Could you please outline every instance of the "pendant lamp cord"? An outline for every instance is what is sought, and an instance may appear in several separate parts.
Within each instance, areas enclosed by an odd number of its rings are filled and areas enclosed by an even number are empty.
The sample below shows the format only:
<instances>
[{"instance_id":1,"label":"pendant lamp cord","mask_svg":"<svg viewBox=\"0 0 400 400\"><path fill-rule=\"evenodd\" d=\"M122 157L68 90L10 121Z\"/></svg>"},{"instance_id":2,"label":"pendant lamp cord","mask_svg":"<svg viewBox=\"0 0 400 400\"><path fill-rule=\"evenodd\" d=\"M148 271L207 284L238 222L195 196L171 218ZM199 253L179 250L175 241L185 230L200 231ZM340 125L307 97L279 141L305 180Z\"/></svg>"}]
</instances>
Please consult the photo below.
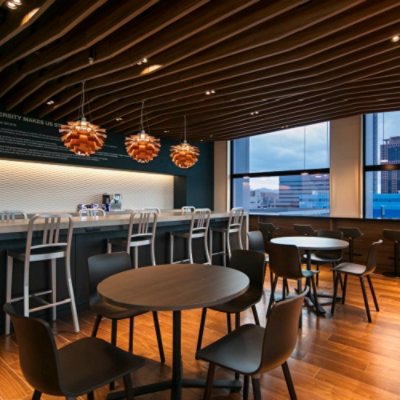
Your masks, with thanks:
<instances>
[{"instance_id":1,"label":"pendant lamp cord","mask_svg":"<svg viewBox=\"0 0 400 400\"><path fill-rule=\"evenodd\" d=\"M85 96L85 81L83 81L82 84L82 88L81 105L81 118L83 118L85 117L84 112Z\"/></svg>"},{"instance_id":2,"label":"pendant lamp cord","mask_svg":"<svg viewBox=\"0 0 400 400\"><path fill-rule=\"evenodd\" d=\"M186 141L186 113L184 116L184 141L186 144L187 139Z\"/></svg>"},{"instance_id":3,"label":"pendant lamp cord","mask_svg":"<svg viewBox=\"0 0 400 400\"><path fill-rule=\"evenodd\" d=\"M144 131L143 114L144 116L144 105L145 101L144 100L142 101L141 114L140 122L141 126L141 130Z\"/></svg>"}]
</instances>

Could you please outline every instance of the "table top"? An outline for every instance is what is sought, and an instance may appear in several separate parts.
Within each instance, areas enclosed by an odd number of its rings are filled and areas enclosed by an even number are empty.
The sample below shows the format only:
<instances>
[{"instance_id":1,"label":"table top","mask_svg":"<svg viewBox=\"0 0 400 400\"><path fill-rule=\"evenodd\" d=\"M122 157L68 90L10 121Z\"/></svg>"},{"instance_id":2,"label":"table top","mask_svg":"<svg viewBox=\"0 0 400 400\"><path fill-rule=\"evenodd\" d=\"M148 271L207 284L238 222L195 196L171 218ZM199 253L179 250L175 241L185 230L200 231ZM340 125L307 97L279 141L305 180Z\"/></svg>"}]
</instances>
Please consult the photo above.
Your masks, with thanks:
<instances>
[{"instance_id":1,"label":"table top","mask_svg":"<svg viewBox=\"0 0 400 400\"><path fill-rule=\"evenodd\" d=\"M164 265L153 266L130 270L111 276L100 283L97 288L99 295L118 305L137 308L142 310L163 311L175 311L214 306L229 301L245 292L249 285L249 279L244 273L230 268L195 264L168 264Z\"/></svg>"},{"instance_id":2,"label":"table top","mask_svg":"<svg viewBox=\"0 0 400 400\"><path fill-rule=\"evenodd\" d=\"M294 245L303 250L316 250L314 251L323 250L337 250L344 249L348 247L348 241L332 238L309 236L290 236L288 237L279 237L271 239L271 242L277 244L290 245Z\"/></svg>"}]
</instances>

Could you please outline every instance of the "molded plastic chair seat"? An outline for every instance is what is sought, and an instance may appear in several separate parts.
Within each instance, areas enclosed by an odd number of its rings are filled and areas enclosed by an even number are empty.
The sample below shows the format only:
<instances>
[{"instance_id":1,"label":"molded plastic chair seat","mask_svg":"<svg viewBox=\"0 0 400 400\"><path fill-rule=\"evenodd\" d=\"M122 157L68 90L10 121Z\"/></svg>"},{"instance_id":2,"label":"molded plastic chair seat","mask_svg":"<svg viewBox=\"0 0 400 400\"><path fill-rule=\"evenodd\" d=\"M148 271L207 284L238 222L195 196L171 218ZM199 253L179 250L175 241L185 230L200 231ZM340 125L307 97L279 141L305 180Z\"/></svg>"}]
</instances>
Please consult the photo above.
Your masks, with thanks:
<instances>
[{"instance_id":1,"label":"molded plastic chair seat","mask_svg":"<svg viewBox=\"0 0 400 400\"><path fill-rule=\"evenodd\" d=\"M233 331L232 333L220 339L201 350L198 354L198 358L206 360L210 362L228 369L234 370L242 374L248 375L254 372L260 364L261 355L261 350L263 342L265 330L259 326L250 324L246 324Z\"/></svg>"},{"instance_id":2,"label":"molded plastic chair seat","mask_svg":"<svg viewBox=\"0 0 400 400\"><path fill-rule=\"evenodd\" d=\"M101 315L106 318L111 319L123 319L127 318L141 315L146 313L148 311L136 310L129 308L124 308L106 301L100 298L96 303L91 304L91 310L98 315Z\"/></svg>"},{"instance_id":3,"label":"molded plastic chair seat","mask_svg":"<svg viewBox=\"0 0 400 400\"><path fill-rule=\"evenodd\" d=\"M252 288L250 287L245 293L241 295L226 303L209 308L216 311L231 313L234 313L243 311L256 304L260 301L260 292L258 288Z\"/></svg>"},{"instance_id":4,"label":"molded plastic chair seat","mask_svg":"<svg viewBox=\"0 0 400 400\"><path fill-rule=\"evenodd\" d=\"M342 257L332 253L333 254L327 253L329 252L324 253L320 252L322 253L311 253L310 257L311 261L312 264L316 264L335 263L342 261ZM303 255L303 260L307 259L306 255Z\"/></svg>"},{"instance_id":5,"label":"molded plastic chair seat","mask_svg":"<svg viewBox=\"0 0 400 400\"><path fill-rule=\"evenodd\" d=\"M364 265L353 263L346 262L340 264L333 268L333 270L337 272L341 272L353 275L362 275L366 273L367 269L368 268Z\"/></svg>"},{"instance_id":6,"label":"molded plastic chair seat","mask_svg":"<svg viewBox=\"0 0 400 400\"><path fill-rule=\"evenodd\" d=\"M59 350L60 369L69 372L64 374L64 383L65 395L70 396L78 396L103 386L108 380L111 375L114 381L124 376L128 370L141 368L144 364L144 360L127 352L120 349L101 339L95 338L85 338L67 345Z\"/></svg>"}]
</instances>

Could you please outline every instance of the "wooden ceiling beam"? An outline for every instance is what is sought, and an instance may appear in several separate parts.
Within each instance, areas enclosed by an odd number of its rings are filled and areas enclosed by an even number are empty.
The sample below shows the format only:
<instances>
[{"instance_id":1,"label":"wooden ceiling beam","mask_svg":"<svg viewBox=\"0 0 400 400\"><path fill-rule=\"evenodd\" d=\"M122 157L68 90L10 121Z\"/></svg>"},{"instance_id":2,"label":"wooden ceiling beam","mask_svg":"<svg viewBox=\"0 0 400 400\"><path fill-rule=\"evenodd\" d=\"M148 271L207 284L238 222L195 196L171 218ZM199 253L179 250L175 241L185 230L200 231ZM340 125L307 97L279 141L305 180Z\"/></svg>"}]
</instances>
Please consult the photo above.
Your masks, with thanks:
<instances>
[{"instance_id":1,"label":"wooden ceiling beam","mask_svg":"<svg viewBox=\"0 0 400 400\"><path fill-rule=\"evenodd\" d=\"M27 3L25 2L19 7L15 10L9 11L5 21L0 25L0 46L3 46L6 42L10 40L28 28L51 7L56 0L32 0ZM26 22L22 23L25 16L26 16L38 7L38 11Z\"/></svg>"},{"instance_id":2,"label":"wooden ceiling beam","mask_svg":"<svg viewBox=\"0 0 400 400\"><path fill-rule=\"evenodd\" d=\"M183 59L202 50L208 49L213 45L221 51L227 46L229 46L229 54L241 52L247 48L251 48L255 47L254 42L262 40L261 44L276 41L280 38L288 36L308 26L311 26L330 17L346 10L362 2L358 1L354 2L350 5L348 1L342 0L333 3L325 0L321 2L306 4L296 13L296 18L289 12L283 13L282 7L284 3L293 8L297 4L293 1L285 1L277 3L268 4L271 10L262 14L265 15L265 19L270 19L276 17L269 22L264 22L255 27L245 21L245 16L234 21L228 25L220 24L221 26L216 29L205 31L203 35L197 35L192 38L186 47L176 46L161 54L157 55L157 63L164 65L169 65L180 62ZM261 13L259 9L254 15L253 19L257 19L261 22L260 17ZM67 82L71 84L76 83L77 77L72 80ZM210 54L213 49L205 51L205 54ZM110 73L109 65L106 73ZM237 28L233 29L235 23ZM219 47L214 45L220 43ZM97 76L92 74L91 78ZM141 78L138 73L137 77ZM244 32L245 29L249 30Z\"/></svg>"},{"instance_id":3,"label":"wooden ceiling beam","mask_svg":"<svg viewBox=\"0 0 400 400\"><path fill-rule=\"evenodd\" d=\"M58 2L56 7L52 7L50 11L54 9L54 12L46 13L49 19L45 24L35 21L35 34L28 36L25 40L21 41L16 38L3 45L1 51L0 68L0 72L12 64L37 51L65 35L83 21L100 7L105 4L107 0L80 0L78 5L72 6L70 2ZM14 40L18 40L18 46L17 44Z\"/></svg>"},{"instance_id":4,"label":"wooden ceiling beam","mask_svg":"<svg viewBox=\"0 0 400 400\"><path fill-rule=\"evenodd\" d=\"M83 61L77 56L70 59L63 65L58 66L45 74L39 80L19 85L18 97L14 92L14 104L16 105L40 87L52 80L68 74L57 86L67 87L83 80L89 80L96 76L102 76L128 68L132 71L132 75L139 77L144 67L136 65L138 61L144 57L150 59L157 53L175 45L187 39L254 4L258 0L232 0L224 2L206 4L209 0L187 0L183 2L176 2L166 8L166 3L162 3L163 9L158 11L150 27L148 17L141 26L123 28L122 31L128 30L130 33L133 29L135 34L132 41L132 33L128 35L117 32L119 36L100 43L96 47L96 63L88 68L87 57ZM169 27L165 24L155 23L157 17L162 20L167 19ZM198 13L191 14L190 12L199 9ZM177 20L180 14L181 19ZM49 98L53 94L48 94Z\"/></svg>"}]
</instances>

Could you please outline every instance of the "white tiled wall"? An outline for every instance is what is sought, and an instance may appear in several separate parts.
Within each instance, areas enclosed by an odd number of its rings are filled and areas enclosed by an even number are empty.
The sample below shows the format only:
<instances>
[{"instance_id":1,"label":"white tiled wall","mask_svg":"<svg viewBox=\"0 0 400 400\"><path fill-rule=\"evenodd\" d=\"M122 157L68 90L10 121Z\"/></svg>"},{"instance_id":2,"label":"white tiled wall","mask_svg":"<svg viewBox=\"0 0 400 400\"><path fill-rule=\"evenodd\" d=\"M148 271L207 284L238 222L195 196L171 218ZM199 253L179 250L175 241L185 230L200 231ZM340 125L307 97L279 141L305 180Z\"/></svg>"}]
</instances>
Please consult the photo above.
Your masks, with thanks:
<instances>
[{"instance_id":1,"label":"white tiled wall","mask_svg":"<svg viewBox=\"0 0 400 400\"><path fill-rule=\"evenodd\" d=\"M69 166L19 161L0 160L0 210L17 209L30 213L34 212L57 211L75 211L78 203L101 203L102 193L122 193L122 208L132 209L146 207L158 207L162 209L173 209L173 176L157 174L104 169Z\"/></svg>"}]
</instances>

